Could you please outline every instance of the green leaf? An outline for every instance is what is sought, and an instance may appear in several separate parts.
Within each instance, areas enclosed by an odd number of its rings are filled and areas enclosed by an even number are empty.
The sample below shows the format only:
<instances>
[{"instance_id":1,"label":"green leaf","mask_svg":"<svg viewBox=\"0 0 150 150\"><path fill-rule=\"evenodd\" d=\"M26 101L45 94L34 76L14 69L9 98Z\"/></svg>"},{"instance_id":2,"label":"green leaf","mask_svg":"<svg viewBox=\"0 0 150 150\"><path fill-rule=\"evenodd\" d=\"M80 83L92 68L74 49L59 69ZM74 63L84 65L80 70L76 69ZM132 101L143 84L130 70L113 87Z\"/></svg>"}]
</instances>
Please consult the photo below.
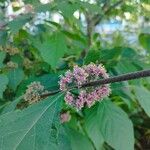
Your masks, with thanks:
<instances>
[{"instance_id":1,"label":"green leaf","mask_svg":"<svg viewBox=\"0 0 150 150\"><path fill-rule=\"evenodd\" d=\"M62 98L62 94L60 94L55 96L47 98L47 100L42 101L25 109L21 111L17 111L5 114L0 117L0 145L1 149L6 150L11 150L13 149L18 150L22 150L33 149L39 150L43 149L48 150L58 150L64 147L64 143L67 147L67 145L65 141L65 136L63 136L62 131L59 131L59 120L58 120L60 109L60 105Z\"/></svg>"},{"instance_id":2,"label":"green leaf","mask_svg":"<svg viewBox=\"0 0 150 150\"><path fill-rule=\"evenodd\" d=\"M6 108L7 104L7 103L0 105L0 116L5 108Z\"/></svg>"},{"instance_id":3,"label":"green leaf","mask_svg":"<svg viewBox=\"0 0 150 150\"><path fill-rule=\"evenodd\" d=\"M59 2L57 8L58 6L58 9L62 12L63 16L70 18L72 17L74 12L78 9L80 5L79 4L74 2L74 3L69 2L65 1L61 1L63 2Z\"/></svg>"},{"instance_id":4,"label":"green leaf","mask_svg":"<svg viewBox=\"0 0 150 150\"><path fill-rule=\"evenodd\" d=\"M23 27L24 24L25 26L25 22L26 24L29 20L30 22L31 16L29 14L27 15L25 15L21 16L23 15L20 16L8 23L8 26L12 32L13 33L15 34L16 33Z\"/></svg>"},{"instance_id":5,"label":"green leaf","mask_svg":"<svg viewBox=\"0 0 150 150\"><path fill-rule=\"evenodd\" d=\"M0 74L0 100L3 96L3 92L4 92L6 88L8 83L8 79L6 75Z\"/></svg>"},{"instance_id":6,"label":"green leaf","mask_svg":"<svg viewBox=\"0 0 150 150\"><path fill-rule=\"evenodd\" d=\"M109 100L105 100L99 104L99 106L97 114L99 118L95 123L99 124L99 128L103 136L105 141L112 147L117 150L134 150L134 138L133 127L132 123L129 119L126 113L119 108L110 101Z\"/></svg>"},{"instance_id":7,"label":"green leaf","mask_svg":"<svg viewBox=\"0 0 150 150\"><path fill-rule=\"evenodd\" d=\"M0 51L0 68L4 67L3 66L3 62L6 56L6 53L2 51Z\"/></svg>"},{"instance_id":8,"label":"green leaf","mask_svg":"<svg viewBox=\"0 0 150 150\"><path fill-rule=\"evenodd\" d=\"M9 80L9 84L8 84L11 89L16 90L16 89L21 82L24 78L24 73L22 69L18 68L14 69L13 69L9 71L7 77L8 75Z\"/></svg>"},{"instance_id":9,"label":"green leaf","mask_svg":"<svg viewBox=\"0 0 150 150\"><path fill-rule=\"evenodd\" d=\"M145 88L146 87L140 86L142 87L134 87L136 98L137 96L138 101L148 116L150 116L150 91Z\"/></svg>"},{"instance_id":10,"label":"green leaf","mask_svg":"<svg viewBox=\"0 0 150 150\"><path fill-rule=\"evenodd\" d=\"M68 135L69 135L71 142L71 147L72 149L70 150L94 150L94 149L91 143L88 138L80 133L73 129L69 129Z\"/></svg>"},{"instance_id":11,"label":"green leaf","mask_svg":"<svg viewBox=\"0 0 150 150\"><path fill-rule=\"evenodd\" d=\"M51 65L53 67L51 68L56 68L56 66L60 58L64 56L64 55L67 50L66 42L65 40L65 36L61 33L57 33L53 34L50 38L49 36L48 38L43 41L45 42L39 43L35 43L35 47L40 51L42 58L43 56L44 61Z\"/></svg>"},{"instance_id":12,"label":"green leaf","mask_svg":"<svg viewBox=\"0 0 150 150\"><path fill-rule=\"evenodd\" d=\"M140 43L143 47L144 48L148 50L150 50L150 34L143 33L139 35L139 41Z\"/></svg>"},{"instance_id":13,"label":"green leaf","mask_svg":"<svg viewBox=\"0 0 150 150\"><path fill-rule=\"evenodd\" d=\"M119 60L121 54L123 50L121 47L116 47L112 49L108 49L100 50L100 57L99 58L100 62L101 62L106 66L110 68L111 67L115 66Z\"/></svg>"},{"instance_id":14,"label":"green leaf","mask_svg":"<svg viewBox=\"0 0 150 150\"><path fill-rule=\"evenodd\" d=\"M132 62L124 60L122 60L118 62L115 68L115 69L119 75L120 74L127 73L137 71L138 70L134 64Z\"/></svg>"},{"instance_id":15,"label":"green leaf","mask_svg":"<svg viewBox=\"0 0 150 150\"><path fill-rule=\"evenodd\" d=\"M126 59L119 61L115 67L115 72L116 70L117 74L122 74L134 72L139 70L139 68L132 62L132 58L131 61L127 61ZM140 84L140 80L132 80L127 82L130 82L128 83L137 84L135 85Z\"/></svg>"},{"instance_id":16,"label":"green leaf","mask_svg":"<svg viewBox=\"0 0 150 150\"><path fill-rule=\"evenodd\" d=\"M121 59L131 59L132 57L132 59L136 57L137 55L136 51L134 49L127 47L122 47L122 52L120 60Z\"/></svg>"},{"instance_id":17,"label":"green leaf","mask_svg":"<svg viewBox=\"0 0 150 150\"><path fill-rule=\"evenodd\" d=\"M129 83L126 81L123 82L115 83L111 85L111 89L114 91L112 92L113 94L114 95L122 99L128 106L130 109L132 107L132 103L133 103L134 96L132 92L132 88L131 90Z\"/></svg>"},{"instance_id":18,"label":"green leaf","mask_svg":"<svg viewBox=\"0 0 150 150\"><path fill-rule=\"evenodd\" d=\"M90 14L98 14L96 13L101 14L102 14L102 12L101 7L100 7L96 4L91 4L87 1L88 2L81 2L80 0L80 4L82 7L82 9L83 7L86 11L87 9Z\"/></svg>"},{"instance_id":19,"label":"green leaf","mask_svg":"<svg viewBox=\"0 0 150 150\"><path fill-rule=\"evenodd\" d=\"M20 97L11 102L7 103L5 108L3 110L1 114L3 114L14 111L18 103L21 101L22 97L21 95Z\"/></svg>"},{"instance_id":20,"label":"green leaf","mask_svg":"<svg viewBox=\"0 0 150 150\"><path fill-rule=\"evenodd\" d=\"M110 59L118 59L123 49L120 47L116 47L112 49L108 49L100 50L100 60L102 60L106 61Z\"/></svg>"},{"instance_id":21,"label":"green leaf","mask_svg":"<svg viewBox=\"0 0 150 150\"><path fill-rule=\"evenodd\" d=\"M7 39L8 33L5 31L0 31L0 45L5 45L7 41Z\"/></svg>"},{"instance_id":22,"label":"green leaf","mask_svg":"<svg viewBox=\"0 0 150 150\"><path fill-rule=\"evenodd\" d=\"M34 5L35 6L40 3L38 2L40 1L34 0L24 0L26 4L30 4L29 3Z\"/></svg>"},{"instance_id":23,"label":"green leaf","mask_svg":"<svg viewBox=\"0 0 150 150\"><path fill-rule=\"evenodd\" d=\"M19 95L23 94L27 87L27 85L31 84L31 82L35 81L39 82L44 86L46 90L55 90L59 89L58 80L59 82L59 75L57 74L44 74L44 75L37 77L31 77L27 80L24 80L20 85L17 90L17 95Z\"/></svg>"},{"instance_id":24,"label":"green leaf","mask_svg":"<svg viewBox=\"0 0 150 150\"><path fill-rule=\"evenodd\" d=\"M44 4L42 5L38 3L36 7L35 8L36 13L37 12L41 12L52 11L53 6L50 2L50 4Z\"/></svg>"},{"instance_id":25,"label":"green leaf","mask_svg":"<svg viewBox=\"0 0 150 150\"><path fill-rule=\"evenodd\" d=\"M101 53L97 50L90 50L87 54L84 60L85 65L86 64L90 64L88 63L92 62L96 63L97 60L99 60L100 54Z\"/></svg>"},{"instance_id":26,"label":"green leaf","mask_svg":"<svg viewBox=\"0 0 150 150\"><path fill-rule=\"evenodd\" d=\"M104 140L104 139L100 130L100 125L98 121L99 120L99 116L97 114L97 107L93 107L95 108L90 109L88 113L85 118L85 129L89 137L92 141L94 144L96 148L96 150L101 150L103 148Z\"/></svg>"}]
</instances>

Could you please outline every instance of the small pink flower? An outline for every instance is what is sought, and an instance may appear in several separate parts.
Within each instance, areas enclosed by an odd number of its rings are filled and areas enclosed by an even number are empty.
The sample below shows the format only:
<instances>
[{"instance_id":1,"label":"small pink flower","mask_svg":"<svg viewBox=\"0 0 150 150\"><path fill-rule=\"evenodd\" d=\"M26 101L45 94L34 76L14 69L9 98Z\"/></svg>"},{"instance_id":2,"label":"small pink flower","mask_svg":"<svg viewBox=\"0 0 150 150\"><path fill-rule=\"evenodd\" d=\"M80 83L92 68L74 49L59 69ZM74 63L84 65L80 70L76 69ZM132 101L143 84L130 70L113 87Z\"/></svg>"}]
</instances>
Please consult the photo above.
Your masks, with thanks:
<instances>
[{"instance_id":1,"label":"small pink flower","mask_svg":"<svg viewBox=\"0 0 150 150\"><path fill-rule=\"evenodd\" d=\"M69 92L67 92L65 96L65 102L69 105L73 105L73 101L74 101L73 95Z\"/></svg>"},{"instance_id":2,"label":"small pink flower","mask_svg":"<svg viewBox=\"0 0 150 150\"><path fill-rule=\"evenodd\" d=\"M100 71L100 75L101 74L103 78L108 78L109 76L106 71L103 65L100 64L98 67Z\"/></svg>"},{"instance_id":3,"label":"small pink flower","mask_svg":"<svg viewBox=\"0 0 150 150\"><path fill-rule=\"evenodd\" d=\"M78 85L79 85L83 84L86 80L88 75L83 68L76 66L75 66L73 70L73 73L74 77L77 81Z\"/></svg>"},{"instance_id":4,"label":"small pink flower","mask_svg":"<svg viewBox=\"0 0 150 150\"><path fill-rule=\"evenodd\" d=\"M67 89L67 84L72 82L72 78L73 76L71 72L69 71L66 72L64 77L62 76L61 75L61 79L59 83L60 84L60 88L62 91L66 91Z\"/></svg>"},{"instance_id":5,"label":"small pink flower","mask_svg":"<svg viewBox=\"0 0 150 150\"><path fill-rule=\"evenodd\" d=\"M69 112L65 112L61 113L60 117L61 123L69 122L71 118L71 116Z\"/></svg>"},{"instance_id":6,"label":"small pink flower","mask_svg":"<svg viewBox=\"0 0 150 150\"><path fill-rule=\"evenodd\" d=\"M79 110L84 107L84 106L86 99L86 91L81 91L79 95L77 100L76 101L76 106L78 110L79 108Z\"/></svg>"},{"instance_id":7,"label":"small pink flower","mask_svg":"<svg viewBox=\"0 0 150 150\"><path fill-rule=\"evenodd\" d=\"M61 78L61 81L59 82L60 86L60 88L63 92L64 91L68 88L66 88L66 82L67 84L65 77Z\"/></svg>"},{"instance_id":8,"label":"small pink flower","mask_svg":"<svg viewBox=\"0 0 150 150\"><path fill-rule=\"evenodd\" d=\"M75 105L77 109L77 110L81 110L84 106L84 99L76 99L76 104Z\"/></svg>"},{"instance_id":9,"label":"small pink flower","mask_svg":"<svg viewBox=\"0 0 150 150\"><path fill-rule=\"evenodd\" d=\"M66 72L65 76L68 83L71 83L72 82L72 78L73 76L70 70Z\"/></svg>"},{"instance_id":10,"label":"small pink flower","mask_svg":"<svg viewBox=\"0 0 150 150\"><path fill-rule=\"evenodd\" d=\"M87 106L90 108L92 105L94 101L93 97L91 96L93 95L88 94L86 101Z\"/></svg>"},{"instance_id":11,"label":"small pink flower","mask_svg":"<svg viewBox=\"0 0 150 150\"><path fill-rule=\"evenodd\" d=\"M96 101L100 99L100 97L97 93L97 90L94 90L91 94L94 100L96 100Z\"/></svg>"}]
</instances>

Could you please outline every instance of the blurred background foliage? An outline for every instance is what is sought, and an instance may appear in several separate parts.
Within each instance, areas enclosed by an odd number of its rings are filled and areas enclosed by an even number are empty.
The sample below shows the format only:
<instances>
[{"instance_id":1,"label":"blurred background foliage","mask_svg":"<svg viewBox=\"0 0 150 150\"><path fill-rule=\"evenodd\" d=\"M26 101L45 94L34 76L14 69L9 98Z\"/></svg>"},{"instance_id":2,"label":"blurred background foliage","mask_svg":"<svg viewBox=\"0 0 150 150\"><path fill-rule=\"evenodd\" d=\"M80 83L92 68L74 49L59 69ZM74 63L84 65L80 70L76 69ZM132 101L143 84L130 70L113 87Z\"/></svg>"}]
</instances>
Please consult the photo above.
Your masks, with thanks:
<instances>
[{"instance_id":1,"label":"blurred background foliage","mask_svg":"<svg viewBox=\"0 0 150 150\"><path fill-rule=\"evenodd\" d=\"M39 0L17 0L11 1L1 0L0 3L0 104L1 120L6 122L4 125L0 125L0 130L4 133L0 137L0 141L5 140L3 144L0 142L4 149L11 150L11 146L17 149L49 149L48 147L44 147L44 143L38 141L36 148L33 148L27 138L20 133L13 135L8 138L10 129L15 130L22 130L25 128L18 120L10 127L10 118L17 120L20 116L28 126L33 121L36 115L23 118L23 116L30 114L35 110L40 110L41 106L45 107L48 103L43 103L42 105L36 104L18 113L16 106L21 98L17 99L25 92L27 85L34 81L39 81L45 86L47 90L54 90L58 89L59 76L67 70L72 68L76 64L81 66L91 62L104 64L110 75L113 76L140 70L150 69L150 0ZM109 150L113 149L120 150L129 150L131 149L144 150L150 149L150 78L143 79L120 83L115 83L111 85L112 89L112 93L109 99L97 104L90 109L85 109L81 112L77 112L66 106L62 106L63 111L70 111L71 117L71 121L65 124L65 135L63 129L58 133L58 129L63 128L54 125L55 120L51 127L51 136L53 133L53 141L57 139L56 143L50 144L52 149L95 150L99 150L104 149ZM40 126L35 133L42 139L48 138L46 134L41 134L40 129L43 130ZM49 113L44 116L48 116L55 112L49 109ZM48 125L43 118L43 122L45 129ZM20 136L22 137L22 143L17 141ZM6 137L4 131L9 133ZM64 138L66 133L68 139ZM21 126L24 128L18 128Z\"/></svg>"}]
</instances>

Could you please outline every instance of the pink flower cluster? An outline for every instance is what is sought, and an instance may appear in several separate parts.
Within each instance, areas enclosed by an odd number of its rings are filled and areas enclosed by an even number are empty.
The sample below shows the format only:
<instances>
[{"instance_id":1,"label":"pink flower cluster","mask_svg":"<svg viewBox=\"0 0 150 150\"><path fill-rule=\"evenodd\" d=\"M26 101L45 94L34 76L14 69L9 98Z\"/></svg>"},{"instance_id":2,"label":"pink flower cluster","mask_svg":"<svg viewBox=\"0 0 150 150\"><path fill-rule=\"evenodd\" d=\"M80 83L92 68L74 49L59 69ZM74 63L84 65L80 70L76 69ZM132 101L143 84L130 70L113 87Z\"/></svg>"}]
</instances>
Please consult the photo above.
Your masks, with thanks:
<instances>
[{"instance_id":1,"label":"pink flower cluster","mask_svg":"<svg viewBox=\"0 0 150 150\"><path fill-rule=\"evenodd\" d=\"M65 102L69 105L74 107L80 110L85 106L91 107L91 106L95 104L96 101L99 101L108 96L109 96L110 92L111 92L109 84L101 85L97 85L94 87L87 87L83 89L79 89L82 84L98 80L103 79L105 79L109 77L105 69L102 64L97 65L93 63L89 63L91 64L82 67L76 66L74 67L72 73L71 71L67 71L65 74L65 76L62 76L60 82L60 88L62 91L66 91L65 100ZM70 89L68 88L72 86L78 86L78 93L75 94L72 90L68 90Z\"/></svg>"}]
</instances>

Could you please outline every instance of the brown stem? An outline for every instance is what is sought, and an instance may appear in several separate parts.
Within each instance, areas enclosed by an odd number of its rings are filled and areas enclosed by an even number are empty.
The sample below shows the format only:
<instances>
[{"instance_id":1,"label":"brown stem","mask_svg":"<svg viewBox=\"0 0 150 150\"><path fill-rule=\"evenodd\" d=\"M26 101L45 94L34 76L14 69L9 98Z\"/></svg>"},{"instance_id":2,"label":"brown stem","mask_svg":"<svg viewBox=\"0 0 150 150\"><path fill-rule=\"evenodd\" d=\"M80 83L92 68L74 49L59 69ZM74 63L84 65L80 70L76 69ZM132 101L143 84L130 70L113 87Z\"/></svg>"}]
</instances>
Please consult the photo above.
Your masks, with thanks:
<instances>
[{"instance_id":1,"label":"brown stem","mask_svg":"<svg viewBox=\"0 0 150 150\"><path fill-rule=\"evenodd\" d=\"M97 15L92 16L87 12L85 12L86 19L87 25L87 39L88 47L83 50L81 56L83 58L85 57L92 44L92 34L95 26L102 20L104 16L105 15L106 15L113 9L119 5L123 3L124 0L121 0L117 2L109 7L108 6L108 2L106 2L102 8L103 12L104 10L104 15L102 15L97 14Z\"/></svg>"},{"instance_id":2,"label":"brown stem","mask_svg":"<svg viewBox=\"0 0 150 150\"><path fill-rule=\"evenodd\" d=\"M90 47L91 46L92 38L93 26L92 21L89 15L89 17L88 17L87 15L87 35L88 47Z\"/></svg>"},{"instance_id":3,"label":"brown stem","mask_svg":"<svg viewBox=\"0 0 150 150\"><path fill-rule=\"evenodd\" d=\"M112 77L105 79L95 81L83 84L80 88L90 87L93 86L97 86L106 84L118 82L131 80L136 79L142 78L145 77L150 77L150 70L141 70L143 71L134 72L121 75L113 77ZM41 95L41 98L44 98L49 96L54 95L62 91L58 90L56 90L58 91L50 92L46 94ZM75 86L73 87L72 87L69 89L68 90L74 89L79 87Z\"/></svg>"},{"instance_id":4,"label":"brown stem","mask_svg":"<svg viewBox=\"0 0 150 150\"><path fill-rule=\"evenodd\" d=\"M92 42L92 35L94 26L93 21L91 16L87 11L85 14L86 18L87 28L87 48L85 48L82 52L81 57L84 58L88 52L89 48L90 49Z\"/></svg>"},{"instance_id":5,"label":"brown stem","mask_svg":"<svg viewBox=\"0 0 150 150\"><path fill-rule=\"evenodd\" d=\"M113 77L112 77L105 79L100 80L91 82L90 83L86 83L81 86L81 88L93 86L97 85L101 85L106 84L118 82L131 80L145 77L149 77L150 75L150 70L143 70L145 71L141 71L129 73Z\"/></svg>"},{"instance_id":6,"label":"brown stem","mask_svg":"<svg viewBox=\"0 0 150 150\"><path fill-rule=\"evenodd\" d=\"M61 92L61 90L57 90L55 91L51 91L47 93L41 95L40 97L42 98L46 98L46 97L54 95L60 92Z\"/></svg>"}]
</instances>

